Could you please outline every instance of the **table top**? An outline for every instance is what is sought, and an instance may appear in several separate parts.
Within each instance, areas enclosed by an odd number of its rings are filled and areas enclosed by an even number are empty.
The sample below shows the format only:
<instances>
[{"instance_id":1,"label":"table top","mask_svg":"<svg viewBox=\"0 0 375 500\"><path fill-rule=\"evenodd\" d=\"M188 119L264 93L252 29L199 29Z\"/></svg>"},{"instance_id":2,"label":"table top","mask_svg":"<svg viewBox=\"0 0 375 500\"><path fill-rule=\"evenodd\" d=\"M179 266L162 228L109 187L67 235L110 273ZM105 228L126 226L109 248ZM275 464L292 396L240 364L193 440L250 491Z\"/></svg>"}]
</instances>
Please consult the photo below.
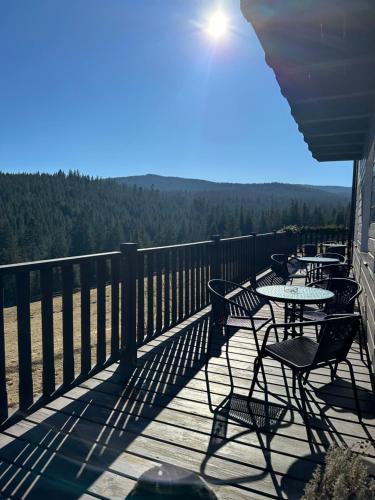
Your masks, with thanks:
<instances>
[{"instance_id":1,"label":"table top","mask_svg":"<svg viewBox=\"0 0 375 500\"><path fill-rule=\"evenodd\" d=\"M314 287L295 286L287 285L272 285L268 286L263 286L256 289L256 291L259 295L268 299L283 302L308 303L322 303L330 301L334 298L334 293L325 289Z\"/></svg>"},{"instance_id":2,"label":"table top","mask_svg":"<svg viewBox=\"0 0 375 500\"><path fill-rule=\"evenodd\" d=\"M301 261L307 263L326 264L335 264L340 263L340 260L336 258L324 257L297 257L299 261Z\"/></svg>"},{"instance_id":3,"label":"table top","mask_svg":"<svg viewBox=\"0 0 375 500\"><path fill-rule=\"evenodd\" d=\"M323 246L328 247L333 247L346 248L347 246L346 244L336 243L323 243Z\"/></svg>"}]
</instances>

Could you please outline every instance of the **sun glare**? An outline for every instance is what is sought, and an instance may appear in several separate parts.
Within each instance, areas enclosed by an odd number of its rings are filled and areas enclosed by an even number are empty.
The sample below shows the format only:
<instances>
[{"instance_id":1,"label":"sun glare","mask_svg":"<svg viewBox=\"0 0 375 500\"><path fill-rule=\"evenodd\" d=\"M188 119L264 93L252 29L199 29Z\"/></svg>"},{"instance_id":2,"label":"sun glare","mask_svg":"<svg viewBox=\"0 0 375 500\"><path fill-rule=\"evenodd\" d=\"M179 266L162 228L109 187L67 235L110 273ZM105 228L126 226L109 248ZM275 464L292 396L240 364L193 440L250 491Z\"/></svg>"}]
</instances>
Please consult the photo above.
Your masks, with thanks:
<instances>
[{"instance_id":1,"label":"sun glare","mask_svg":"<svg viewBox=\"0 0 375 500\"><path fill-rule=\"evenodd\" d=\"M219 39L226 35L228 28L228 18L220 11L215 12L210 18L208 22L207 31L210 36L215 39Z\"/></svg>"}]
</instances>

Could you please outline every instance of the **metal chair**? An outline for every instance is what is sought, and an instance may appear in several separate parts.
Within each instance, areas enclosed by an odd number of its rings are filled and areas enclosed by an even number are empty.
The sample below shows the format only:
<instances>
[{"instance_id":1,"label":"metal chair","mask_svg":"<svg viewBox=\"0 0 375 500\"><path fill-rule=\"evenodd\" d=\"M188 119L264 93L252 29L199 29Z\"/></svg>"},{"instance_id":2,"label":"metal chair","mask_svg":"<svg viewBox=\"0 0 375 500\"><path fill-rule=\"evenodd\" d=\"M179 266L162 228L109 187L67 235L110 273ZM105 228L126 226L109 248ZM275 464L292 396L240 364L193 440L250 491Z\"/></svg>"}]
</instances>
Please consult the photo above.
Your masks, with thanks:
<instances>
[{"instance_id":1,"label":"metal chair","mask_svg":"<svg viewBox=\"0 0 375 500\"><path fill-rule=\"evenodd\" d=\"M350 314L354 313L355 304L362 291L361 285L352 279L344 278L325 278L308 284L309 287L319 287L333 292L335 296L333 300L325 304L324 308L320 309L308 308L303 314L304 319L309 321L324 320L328 315L335 314Z\"/></svg>"},{"instance_id":2,"label":"metal chair","mask_svg":"<svg viewBox=\"0 0 375 500\"><path fill-rule=\"evenodd\" d=\"M315 244L304 244L302 247L302 253L304 257L312 257L316 256L317 252L317 245Z\"/></svg>"},{"instance_id":3,"label":"metal chair","mask_svg":"<svg viewBox=\"0 0 375 500\"><path fill-rule=\"evenodd\" d=\"M315 256L320 257L324 257L337 259L341 262L339 263L346 263L347 260L345 256L339 253L330 252L326 252L324 253L320 253Z\"/></svg>"},{"instance_id":4,"label":"metal chair","mask_svg":"<svg viewBox=\"0 0 375 500\"><path fill-rule=\"evenodd\" d=\"M208 286L211 302L211 309L210 324L207 348L206 365L206 381L208 393L210 410L212 407L210 399L208 373L207 369L210 356L211 346L214 331L218 329L224 329L226 349L226 356L231 387L231 394L234 386L229 357L229 348L230 330L234 330L243 329L252 331L258 352L260 351L260 345L256 334L259 330L270 322L275 322L275 318L273 308L269 301L260 297L252 290L244 287L232 282L220 279L213 279L208 282ZM270 308L270 317L259 316L253 313L257 310L266 305ZM236 289L240 289L241 293L231 297L226 297L227 293Z\"/></svg>"},{"instance_id":5,"label":"metal chair","mask_svg":"<svg viewBox=\"0 0 375 500\"><path fill-rule=\"evenodd\" d=\"M285 285L289 281L293 281L294 278L305 278L306 274L298 272L302 269L301 262L297 258L293 257L288 261L288 255L284 254L272 254L271 257L271 268L274 274L272 281L273 282L275 277L280 278Z\"/></svg>"},{"instance_id":6,"label":"metal chair","mask_svg":"<svg viewBox=\"0 0 375 500\"><path fill-rule=\"evenodd\" d=\"M339 246L336 245L338 244L332 244L326 248L328 254L329 253L335 253L340 254L345 257L345 247Z\"/></svg>"},{"instance_id":7,"label":"metal chair","mask_svg":"<svg viewBox=\"0 0 375 500\"><path fill-rule=\"evenodd\" d=\"M361 412L352 365L347 358L348 353L354 339L360 327L360 315L350 314L352 315L327 316L324 321L315 321L289 324L273 324L268 327L265 334L258 360L256 364L248 398L248 405L250 409L250 401L256 384L259 371L263 364L263 358L270 357L278 361L292 370L293 380L292 394L296 395L296 381L298 381L301 400L302 414L306 427L309 440L312 433L309 424L307 410L305 390L303 386L303 377L308 375L313 370L327 366L331 368L331 377L335 376L337 365L341 362L346 362L349 368L358 417L361 421ZM317 341L303 335L299 337L270 344L267 343L271 330L275 332L276 339L278 339L277 330L284 331L285 327L290 327L294 325L302 330L311 326L320 327L319 335Z\"/></svg>"},{"instance_id":8,"label":"metal chair","mask_svg":"<svg viewBox=\"0 0 375 500\"><path fill-rule=\"evenodd\" d=\"M313 267L307 271L306 276L306 283L310 284L315 281L322 279L341 278L349 278L352 268L351 264L345 263L341 263L339 264L329 264L317 267Z\"/></svg>"}]
</instances>

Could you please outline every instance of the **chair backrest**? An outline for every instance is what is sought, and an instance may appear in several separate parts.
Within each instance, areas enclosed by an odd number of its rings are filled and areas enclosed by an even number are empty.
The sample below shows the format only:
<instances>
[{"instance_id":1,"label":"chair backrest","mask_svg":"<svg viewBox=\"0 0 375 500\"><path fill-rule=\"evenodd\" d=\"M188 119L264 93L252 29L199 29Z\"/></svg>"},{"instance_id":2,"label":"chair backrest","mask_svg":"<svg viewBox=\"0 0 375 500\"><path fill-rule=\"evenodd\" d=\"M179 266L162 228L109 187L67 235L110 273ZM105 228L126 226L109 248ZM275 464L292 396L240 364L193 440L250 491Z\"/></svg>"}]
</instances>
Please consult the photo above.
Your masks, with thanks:
<instances>
[{"instance_id":1,"label":"chair backrest","mask_svg":"<svg viewBox=\"0 0 375 500\"><path fill-rule=\"evenodd\" d=\"M208 287L210 296L211 304L211 319L213 326L217 326L224 325L230 313L228 301L226 300L225 295L227 290L226 281L219 279L213 279L208 282Z\"/></svg>"},{"instance_id":2,"label":"chair backrest","mask_svg":"<svg viewBox=\"0 0 375 500\"><path fill-rule=\"evenodd\" d=\"M335 253L340 254L343 256L345 256L345 247L339 246L333 244L327 247L326 248L327 253Z\"/></svg>"},{"instance_id":3,"label":"chair backrest","mask_svg":"<svg viewBox=\"0 0 375 500\"><path fill-rule=\"evenodd\" d=\"M315 244L304 244L302 247L302 252L304 257L312 257L316 255L317 253L317 245Z\"/></svg>"},{"instance_id":4,"label":"chair backrest","mask_svg":"<svg viewBox=\"0 0 375 500\"><path fill-rule=\"evenodd\" d=\"M361 285L352 279L346 278L326 278L314 282L308 285L326 289L334 293L334 299L326 304L325 311L329 314L350 314L354 312L355 301L362 291Z\"/></svg>"},{"instance_id":5,"label":"chair backrest","mask_svg":"<svg viewBox=\"0 0 375 500\"><path fill-rule=\"evenodd\" d=\"M292 275L296 273L301 270L302 266L302 264L300 260L296 257L291 257L287 262L286 266L289 275Z\"/></svg>"},{"instance_id":6,"label":"chair backrest","mask_svg":"<svg viewBox=\"0 0 375 500\"><path fill-rule=\"evenodd\" d=\"M318 347L313 364L315 365L320 363L332 361L341 361L345 359L353 341L360 327L360 315L351 314L353 315L335 316L329 316L322 324L318 340Z\"/></svg>"},{"instance_id":7,"label":"chair backrest","mask_svg":"<svg viewBox=\"0 0 375 500\"><path fill-rule=\"evenodd\" d=\"M271 267L272 271L276 274L276 276L280 277L284 279L287 279L289 274L287 266L288 258L289 257L285 254L275 254L271 255Z\"/></svg>"},{"instance_id":8,"label":"chair backrest","mask_svg":"<svg viewBox=\"0 0 375 500\"><path fill-rule=\"evenodd\" d=\"M345 263L346 261L346 257L339 253L329 252L324 252L326 253L321 253L316 256L323 257L338 259L340 262L341 263Z\"/></svg>"},{"instance_id":9,"label":"chair backrest","mask_svg":"<svg viewBox=\"0 0 375 500\"><path fill-rule=\"evenodd\" d=\"M346 263L341 263L339 264L332 264L324 266L321 267L320 272L321 270L321 275L322 277L333 278L348 278L350 273L351 266Z\"/></svg>"}]
</instances>

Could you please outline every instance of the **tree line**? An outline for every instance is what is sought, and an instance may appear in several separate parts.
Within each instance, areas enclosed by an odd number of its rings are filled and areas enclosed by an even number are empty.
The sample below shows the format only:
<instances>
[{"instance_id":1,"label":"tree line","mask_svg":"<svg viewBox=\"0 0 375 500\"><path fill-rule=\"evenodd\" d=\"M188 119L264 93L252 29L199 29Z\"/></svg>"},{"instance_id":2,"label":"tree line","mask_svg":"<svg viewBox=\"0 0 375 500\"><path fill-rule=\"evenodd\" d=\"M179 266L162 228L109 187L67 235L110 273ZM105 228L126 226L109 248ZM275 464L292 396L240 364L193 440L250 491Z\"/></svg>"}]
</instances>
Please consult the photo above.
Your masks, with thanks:
<instances>
[{"instance_id":1,"label":"tree line","mask_svg":"<svg viewBox=\"0 0 375 500\"><path fill-rule=\"evenodd\" d=\"M224 237L238 236L252 232L265 232L291 225L323 226L328 225L347 226L349 218L349 204L345 201L327 195L325 200L320 199L287 198L278 195L277 184L268 196L250 197L241 189L191 192L183 191L167 192L122 184L113 180L94 178L72 170L67 174L61 171L54 174L14 174L0 173L0 264L53 258L117 250L121 242L136 242L142 247L206 240L211 234L220 234Z\"/></svg>"}]
</instances>

